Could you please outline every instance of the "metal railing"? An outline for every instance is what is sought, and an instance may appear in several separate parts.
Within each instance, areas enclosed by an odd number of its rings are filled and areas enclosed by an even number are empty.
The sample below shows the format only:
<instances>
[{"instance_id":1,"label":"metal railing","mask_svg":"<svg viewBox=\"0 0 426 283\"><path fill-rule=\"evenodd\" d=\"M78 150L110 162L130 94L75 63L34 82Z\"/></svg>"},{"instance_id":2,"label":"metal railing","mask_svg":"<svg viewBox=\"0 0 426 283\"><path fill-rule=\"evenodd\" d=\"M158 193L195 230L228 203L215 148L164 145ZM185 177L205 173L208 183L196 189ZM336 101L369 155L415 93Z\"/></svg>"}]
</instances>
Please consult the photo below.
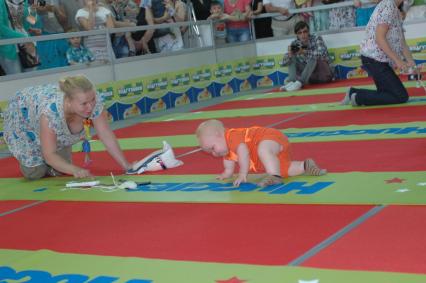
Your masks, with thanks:
<instances>
[{"instance_id":1,"label":"metal railing","mask_svg":"<svg viewBox=\"0 0 426 283\"><path fill-rule=\"evenodd\" d=\"M228 43L223 46L216 46L214 41L213 26L214 22L210 20L202 21L198 21L190 16L190 21L130 27L120 28L108 28L96 30L63 33L35 36L22 38L4 39L0 40L0 45L21 44L27 42L38 42L62 39L68 39L74 37L87 37L101 35L105 37L107 51L110 56L108 62L94 62L89 65L75 65L27 72L0 77L0 82L35 76L41 76L54 73L80 69L108 64L113 65L119 63L124 63L129 61L149 59L185 53L189 53L194 52L194 49L205 49L220 48L234 45L252 43L256 40L253 21L256 19L271 18L282 15L279 13L264 13L249 20L252 33L251 41L239 43ZM160 53L145 54L135 57L126 57L118 59L114 56L114 52L111 45L110 35L118 33L133 32L159 29L161 28L188 27L189 35L193 39L200 36L199 27L207 24L211 32L212 44L208 46L192 45L190 44L197 41L188 40L189 45L185 46L183 50ZM290 14L296 14L354 6L352 1L348 1L333 4L314 6L312 7L293 9L288 10ZM355 27L335 31L327 31L315 32L318 34L323 34L344 32L363 29L363 27ZM285 36L261 39L264 40L271 40L284 39L294 37L294 35ZM410 23L426 22L426 19L420 19Z\"/></svg>"}]
</instances>

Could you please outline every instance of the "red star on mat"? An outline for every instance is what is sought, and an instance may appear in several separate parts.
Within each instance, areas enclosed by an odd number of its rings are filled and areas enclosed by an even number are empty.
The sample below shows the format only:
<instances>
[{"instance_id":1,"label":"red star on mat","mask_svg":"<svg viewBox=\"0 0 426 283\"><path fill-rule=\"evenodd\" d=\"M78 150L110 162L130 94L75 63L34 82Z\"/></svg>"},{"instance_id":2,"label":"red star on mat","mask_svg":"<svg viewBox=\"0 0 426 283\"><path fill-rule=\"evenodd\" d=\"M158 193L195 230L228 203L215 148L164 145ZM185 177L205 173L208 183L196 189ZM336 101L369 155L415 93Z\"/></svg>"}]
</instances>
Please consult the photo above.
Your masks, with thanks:
<instances>
[{"instance_id":1,"label":"red star on mat","mask_svg":"<svg viewBox=\"0 0 426 283\"><path fill-rule=\"evenodd\" d=\"M406 180L405 179L395 178L391 178L393 179L386 180L384 181L388 184L393 183L402 183Z\"/></svg>"},{"instance_id":2,"label":"red star on mat","mask_svg":"<svg viewBox=\"0 0 426 283\"><path fill-rule=\"evenodd\" d=\"M242 280L237 277L235 277L235 276L231 278L226 280L216 280L216 283L242 283L247 282L246 280Z\"/></svg>"}]
</instances>

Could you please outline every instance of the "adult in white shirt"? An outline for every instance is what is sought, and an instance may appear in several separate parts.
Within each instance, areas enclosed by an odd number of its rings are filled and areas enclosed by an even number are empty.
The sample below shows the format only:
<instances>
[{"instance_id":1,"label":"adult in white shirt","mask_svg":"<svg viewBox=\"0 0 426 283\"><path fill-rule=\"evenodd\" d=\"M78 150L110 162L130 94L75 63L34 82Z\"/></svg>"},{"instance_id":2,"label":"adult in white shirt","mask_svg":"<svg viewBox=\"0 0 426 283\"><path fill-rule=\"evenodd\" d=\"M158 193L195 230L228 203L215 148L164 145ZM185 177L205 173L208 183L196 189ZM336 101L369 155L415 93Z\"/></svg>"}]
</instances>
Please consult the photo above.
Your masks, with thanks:
<instances>
[{"instance_id":1,"label":"adult in white shirt","mask_svg":"<svg viewBox=\"0 0 426 283\"><path fill-rule=\"evenodd\" d=\"M273 17L271 25L274 37L278 37L291 34L294 34L294 28L297 22L301 20L299 14L290 14L288 9L294 9L295 5L294 0L264 0L263 2L265 9L268 13L280 13L282 16Z\"/></svg>"},{"instance_id":2,"label":"adult in white shirt","mask_svg":"<svg viewBox=\"0 0 426 283\"><path fill-rule=\"evenodd\" d=\"M86 31L99 29L110 28L114 28L114 22L110 10L104 7L97 4L96 0L85 0L84 7L78 10L75 19L79 25L81 30L86 30ZM108 53L106 45L106 36L103 34L99 35L91 36L85 39L85 46L91 50L94 55L96 60L103 61L108 61L109 59Z\"/></svg>"}]
</instances>

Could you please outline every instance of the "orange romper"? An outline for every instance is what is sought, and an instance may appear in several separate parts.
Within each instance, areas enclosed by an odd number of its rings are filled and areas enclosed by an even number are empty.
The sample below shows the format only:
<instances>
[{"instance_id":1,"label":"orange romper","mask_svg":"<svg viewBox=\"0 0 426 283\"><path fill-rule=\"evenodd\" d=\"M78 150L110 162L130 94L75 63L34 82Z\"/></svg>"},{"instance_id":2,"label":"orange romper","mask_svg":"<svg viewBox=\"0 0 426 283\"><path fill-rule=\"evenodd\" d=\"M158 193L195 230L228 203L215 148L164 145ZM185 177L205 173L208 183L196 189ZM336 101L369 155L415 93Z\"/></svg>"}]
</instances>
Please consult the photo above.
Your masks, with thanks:
<instances>
[{"instance_id":1,"label":"orange romper","mask_svg":"<svg viewBox=\"0 0 426 283\"><path fill-rule=\"evenodd\" d=\"M228 155L225 156L224 159L238 162L237 148L241 143L245 143L249 149L250 161L250 165L249 169L255 172L263 172L266 170L258 156L257 149L259 143L263 140L272 140L277 142L283 146L283 150L279 153L278 157L280 161L280 172L282 177L288 177L288 171L291 161L291 151L290 144L287 137L277 129L255 126L248 128L236 128L226 129L225 134L225 138L229 151Z\"/></svg>"}]
</instances>

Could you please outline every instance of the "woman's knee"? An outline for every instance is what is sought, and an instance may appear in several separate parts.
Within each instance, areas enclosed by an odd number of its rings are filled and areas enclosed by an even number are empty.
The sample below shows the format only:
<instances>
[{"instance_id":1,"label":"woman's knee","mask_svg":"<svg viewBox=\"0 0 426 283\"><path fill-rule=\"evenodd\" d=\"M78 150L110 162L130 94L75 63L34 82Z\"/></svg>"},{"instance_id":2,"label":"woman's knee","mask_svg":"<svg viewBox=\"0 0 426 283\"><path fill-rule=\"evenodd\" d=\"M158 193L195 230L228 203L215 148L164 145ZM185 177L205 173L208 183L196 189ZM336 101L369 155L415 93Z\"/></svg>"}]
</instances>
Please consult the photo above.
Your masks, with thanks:
<instances>
[{"instance_id":1,"label":"woman's knee","mask_svg":"<svg viewBox=\"0 0 426 283\"><path fill-rule=\"evenodd\" d=\"M29 180L37 180L42 178L46 176L47 172L47 166L45 165L41 165L33 167L27 167L21 164L20 167L20 169L24 177L25 178Z\"/></svg>"},{"instance_id":2,"label":"woman's knee","mask_svg":"<svg viewBox=\"0 0 426 283\"><path fill-rule=\"evenodd\" d=\"M399 99L399 103L405 103L409 100L409 96L408 93L405 93L398 98Z\"/></svg>"}]
</instances>

